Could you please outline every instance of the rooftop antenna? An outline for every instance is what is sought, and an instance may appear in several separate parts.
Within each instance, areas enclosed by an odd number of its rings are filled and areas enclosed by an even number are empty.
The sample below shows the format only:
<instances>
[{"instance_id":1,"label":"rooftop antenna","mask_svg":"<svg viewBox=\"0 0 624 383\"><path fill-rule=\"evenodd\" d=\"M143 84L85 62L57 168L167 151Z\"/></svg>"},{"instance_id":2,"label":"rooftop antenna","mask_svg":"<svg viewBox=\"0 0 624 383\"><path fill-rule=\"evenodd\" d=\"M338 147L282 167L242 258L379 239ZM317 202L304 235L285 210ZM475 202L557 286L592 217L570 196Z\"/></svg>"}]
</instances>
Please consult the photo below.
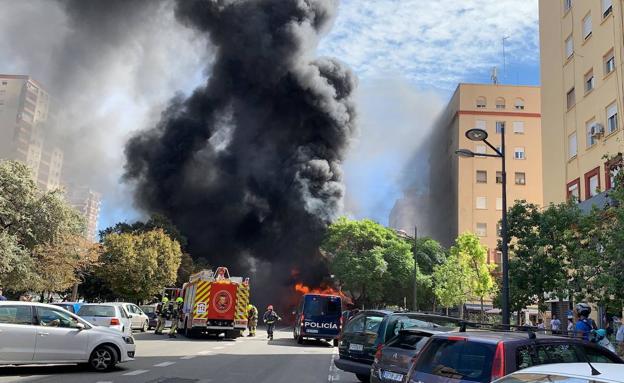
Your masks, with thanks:
<instances>
[{"instance_id":1,"label":"rooftop antenna","mask_svg":"<svg viewBox=\"0 0 624 383\"><path fill-rule=\"evenodd\" d=\"M504 68L503 75L504 78L507 78L506 63L506 54L505 50L506 40L509 39L509 36L504 36L502 39L503 58L503 64Z\"/></svg>"},{"instance_id":2,"label":"rooftop antenna","mask_svg":"<svg viewBox=\"0 0 624 383\"><path fill-rule=\"evenodd\" d=\"M492 66L491 76L491 80L494 85L498 84L498 71L496 66L494 66L493 68Z\"/></svg>"}]
</instances>

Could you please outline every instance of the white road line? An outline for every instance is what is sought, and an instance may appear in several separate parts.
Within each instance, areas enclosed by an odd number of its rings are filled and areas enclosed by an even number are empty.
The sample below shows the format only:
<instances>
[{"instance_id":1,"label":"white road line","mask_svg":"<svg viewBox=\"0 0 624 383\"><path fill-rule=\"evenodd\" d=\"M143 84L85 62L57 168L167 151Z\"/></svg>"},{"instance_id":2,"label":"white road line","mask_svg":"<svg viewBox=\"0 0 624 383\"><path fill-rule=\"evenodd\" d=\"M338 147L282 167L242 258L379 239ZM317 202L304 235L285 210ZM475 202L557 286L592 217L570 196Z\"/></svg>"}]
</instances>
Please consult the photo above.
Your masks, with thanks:
<instances>
[{"instance_id":1,"label":"white road line","mask_svg":"<svg viewBox=\"0 0 624 383\"><path fill-rule=\"evenodd\" d=\"M164 362L157 364L155 364L154 367L165 367L170 366L176 363L177 362L166 361L168 362Z\"/></svg>"},{"instance_id":2,"label":"white road line","mask_svg":"<svg viewBox=\"0 0 624 383\"><path fill-rule=\"evenodd\" d=\"M95 382L98 383L114 383L111 381L97 381L99 382Z\"/></svg>"},{"instance_id":3,"label":"white road line","mask_svg":"<svg viewBox=\"0 0 624 383\"><path fill-rule=\"evenodd\" d=\"M226 347L220 346L216 347L213 347L214 350L218 350L223 349Z\"/></svg>"},{"instance_id":4,"label":"white road line","mask_svg":"<svg viewBox=\"0 0 624 383\"><path fill-rule=\"evenodd\" d=\"M192 359L196 357L196 355L187 355L189 356L184 356L179 359L183 360L187 360Z\"/></svg>"},{"instance_id":5,"label":"white road line","mask_svg":"<svg viewBox=\"0 0 624 383\"><path fill-rule=\"evenodd\" d=\"M125 376L134 376L149 372L149 370L136 370L131 372L123 374Z\"/></svg>"},{"instance_id":6,"label":"white road line","mask_svg":"<svg viewBox=\"0 0 624 383\"><path fill-rule=\"evenodd\" d=\"M198 355L207 355L212 353L212 351L206 350L204 351L202 351L198 352Z\"/></svg>"}]
</instances>

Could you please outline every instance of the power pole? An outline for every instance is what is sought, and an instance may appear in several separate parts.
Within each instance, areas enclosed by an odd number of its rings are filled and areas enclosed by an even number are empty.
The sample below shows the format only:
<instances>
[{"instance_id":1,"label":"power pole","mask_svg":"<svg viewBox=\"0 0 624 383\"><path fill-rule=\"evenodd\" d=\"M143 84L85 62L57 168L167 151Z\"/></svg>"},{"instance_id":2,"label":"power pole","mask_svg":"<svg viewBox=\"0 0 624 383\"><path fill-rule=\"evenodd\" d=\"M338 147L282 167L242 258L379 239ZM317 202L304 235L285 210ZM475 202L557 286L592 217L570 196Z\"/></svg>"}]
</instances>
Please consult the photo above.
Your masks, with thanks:
<instances>
[{"instance_id":1,"label":"power pole","mask_svg":"<svg viewBox=\"0 0 624 383\"><path fill-rule=\"evenodd\" d=\"M417 253L417 228L415 225L414 230L414 263L415 261L414 269L413 292L413 310L416 311L418 310L417 295L417 277L418 267L417 258L418 260Z\"/></svg>"}]
</instances>

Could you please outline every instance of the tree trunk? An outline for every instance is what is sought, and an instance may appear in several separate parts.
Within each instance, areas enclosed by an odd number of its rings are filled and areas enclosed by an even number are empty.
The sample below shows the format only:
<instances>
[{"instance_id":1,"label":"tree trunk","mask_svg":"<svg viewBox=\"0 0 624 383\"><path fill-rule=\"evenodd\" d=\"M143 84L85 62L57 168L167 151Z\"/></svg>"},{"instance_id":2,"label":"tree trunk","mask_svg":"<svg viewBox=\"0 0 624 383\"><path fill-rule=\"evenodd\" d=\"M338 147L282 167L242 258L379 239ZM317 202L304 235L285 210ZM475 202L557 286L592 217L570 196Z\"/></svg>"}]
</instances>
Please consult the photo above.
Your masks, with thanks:
<instances>
[{"instance_id":1,"label":"tree trunk","mask_svg":"<svg viewBox=\"0 0 624 383\"><path fill-rule=\"evenodd\" d=\"M484 307L484 301L483 297L480 297L481 319L481 323L484 323L484 314L485 316Z\"/></svg>"},{"instance_id":2,"label":"tree trunk","mask_svg":"<svg viewBox=\"0 0 624 383\"><path fill-rule=\"evenodd\" d=\"M449 309L450 308L446 307L446 316L449 316Z\"/></svg>"},{"instance_id":3,"label":"tree trunk","mask_svg":"<svg viewBox=\"0 0 624 383\"><path fill-rule=\"evenodd\" d=\"M459 307L460 313L460 317L461 319L465 319L464 314L465 316L465 312L464 303L461 303Z\"/></svg>"},{"instance_id":4,"label":"tree trunk","mask_svg":"<svg viewBox=\"0 0 624 383\"><path fill-rule=\"evenodd\" d=\"M80 283L76 282L73 287L72 290L71 300L72 302L76 302L78 299L78 288L79 284Z\"/></svg>"}]
</instances>

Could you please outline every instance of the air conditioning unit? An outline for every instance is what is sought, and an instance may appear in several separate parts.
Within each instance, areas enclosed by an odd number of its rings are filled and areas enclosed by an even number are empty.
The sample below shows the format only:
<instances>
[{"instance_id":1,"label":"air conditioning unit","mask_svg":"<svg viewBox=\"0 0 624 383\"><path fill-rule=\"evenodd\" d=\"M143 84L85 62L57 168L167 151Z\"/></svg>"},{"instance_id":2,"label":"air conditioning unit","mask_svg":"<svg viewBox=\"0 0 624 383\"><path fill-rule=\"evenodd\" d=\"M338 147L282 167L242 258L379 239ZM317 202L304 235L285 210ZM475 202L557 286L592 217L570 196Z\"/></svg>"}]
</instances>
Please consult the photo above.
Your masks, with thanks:
<instances>
[{"instance_id":1,"label":"air conditioning unit","mask_svg":"<svg viewBox=\"0 0 624 383\"><path fill-rule=\"evenodd\" d=\"M603 135L604 133L604 127L602 124L596 123L597 124L593 124L590 128L590 135L593 137L599 137Z\"/></svg>"}]
</instances>

